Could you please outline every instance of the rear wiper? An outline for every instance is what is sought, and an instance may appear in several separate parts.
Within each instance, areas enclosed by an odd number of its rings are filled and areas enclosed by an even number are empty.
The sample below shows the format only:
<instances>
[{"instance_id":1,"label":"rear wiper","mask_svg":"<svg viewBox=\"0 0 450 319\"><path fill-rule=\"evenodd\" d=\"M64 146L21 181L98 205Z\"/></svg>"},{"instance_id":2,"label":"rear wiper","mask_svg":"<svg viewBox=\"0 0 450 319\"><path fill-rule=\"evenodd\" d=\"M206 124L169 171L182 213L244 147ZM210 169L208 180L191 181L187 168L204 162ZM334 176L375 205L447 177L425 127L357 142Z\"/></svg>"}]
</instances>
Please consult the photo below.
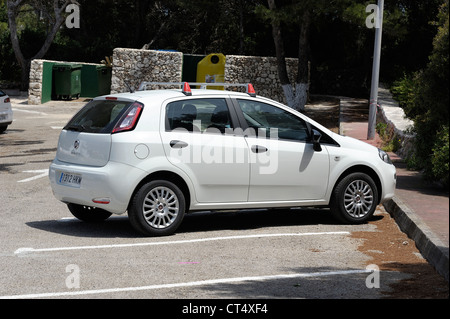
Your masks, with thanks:
<instances>
[{"instance_id":1,"label":"rear wiper","mask_svg":"<svg viewBox=\"0 0 450 319\"><path fill-rule=\"evenodd\" d=\"M83 125L68 125L70 126L66 126L65 129L68 130L82 132L86 130L86 127Z\"/></svg>"}]
</instances>

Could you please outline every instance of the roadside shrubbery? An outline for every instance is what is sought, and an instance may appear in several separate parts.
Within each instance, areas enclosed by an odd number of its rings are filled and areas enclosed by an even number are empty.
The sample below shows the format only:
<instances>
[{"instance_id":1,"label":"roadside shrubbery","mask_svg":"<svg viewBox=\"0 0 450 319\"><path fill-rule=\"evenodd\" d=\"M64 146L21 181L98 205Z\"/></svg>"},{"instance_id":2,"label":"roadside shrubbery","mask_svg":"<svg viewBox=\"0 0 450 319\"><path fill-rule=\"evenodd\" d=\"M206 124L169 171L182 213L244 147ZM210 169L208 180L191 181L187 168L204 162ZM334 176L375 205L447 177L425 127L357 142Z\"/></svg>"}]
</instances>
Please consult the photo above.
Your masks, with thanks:
<instances>
[{"instance_id":1,"label":"roadside shrubbery","mask_svg":"<svg viewBox=\"0 0 450 319\"><path fill-rule=\"evenodd\" d=\"M426 176L430 179L441 181L448 188L449 172L449 48L449 25L448 0L441 7L438 24L438 32L433 42L433 50L426 68L409 76L405 76L394 83L391 91L405 111L406 116L414 121L414 130L416 134L415 152L407 161L412 168L423 170Z\"/></svg>"},{"instance_id":2,"label":"roadside shrubbery","mask_svg":"<svg viewBox=\"0 0 450 319\"><path fill-rule=\"evenodd\" d=\"M448 188L449 178L449 125L443 126L442 130L438 131L437 138L434 146L432 150L433 154L431 161L432 161L432 171L434 176L442 181Z\"/></svg>"}]
</instances>

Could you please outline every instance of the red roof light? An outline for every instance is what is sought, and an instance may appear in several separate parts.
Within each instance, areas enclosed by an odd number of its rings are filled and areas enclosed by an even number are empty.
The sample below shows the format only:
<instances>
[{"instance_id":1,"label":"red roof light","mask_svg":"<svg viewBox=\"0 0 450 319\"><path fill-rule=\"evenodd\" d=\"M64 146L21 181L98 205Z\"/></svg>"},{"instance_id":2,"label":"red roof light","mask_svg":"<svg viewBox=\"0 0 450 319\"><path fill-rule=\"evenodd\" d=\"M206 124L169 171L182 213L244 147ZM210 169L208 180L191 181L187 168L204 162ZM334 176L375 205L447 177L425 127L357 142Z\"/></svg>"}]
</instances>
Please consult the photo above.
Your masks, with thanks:
<instances>
[{"instance_id":1,"label":"red roof light","mask_svg":"<svg viewBox=\"0 0 450 319\"><path fill-rule=\"evenodd\" d=\"M254 88L252 84L250 83L248 83L247 88L247 92L250 96L255 97L256 97L256 93Z\"/></svg>"},{"instance_id":2,"label":"red roof light","mask_svg":"<svg viewBox=\"0 0 450 319\"><path fill-rule=\"evenodd\" d=\"M182 92L184 94L187 96L191 96L192 94L191 88L190 87L188 83L186 82L184 82Z\"/></svg>"}]
</instances>

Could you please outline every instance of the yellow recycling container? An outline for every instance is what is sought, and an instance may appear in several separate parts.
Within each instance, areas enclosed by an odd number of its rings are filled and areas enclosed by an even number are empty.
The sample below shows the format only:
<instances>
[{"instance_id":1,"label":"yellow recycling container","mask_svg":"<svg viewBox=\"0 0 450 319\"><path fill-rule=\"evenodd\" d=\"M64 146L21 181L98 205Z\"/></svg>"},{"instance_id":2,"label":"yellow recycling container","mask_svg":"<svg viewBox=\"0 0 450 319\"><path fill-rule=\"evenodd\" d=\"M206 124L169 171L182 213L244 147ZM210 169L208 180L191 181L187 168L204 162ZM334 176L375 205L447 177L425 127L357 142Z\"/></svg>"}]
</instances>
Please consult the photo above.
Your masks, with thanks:
<instances>
[{"instance_id":1,"label":"yellow recycling container","mask_svg":"<svg viewBox=\"0 0 450 319\"><path fill-rule=\"evenodd\" d=\"M204 83L224 83L225 63L226 59L224 55L220 53L214 53L208 55L199 62L197 66L197 82ZM223 87L208 87L211 89L219 89L223 90Z\"/></svg>"}]
</instances>

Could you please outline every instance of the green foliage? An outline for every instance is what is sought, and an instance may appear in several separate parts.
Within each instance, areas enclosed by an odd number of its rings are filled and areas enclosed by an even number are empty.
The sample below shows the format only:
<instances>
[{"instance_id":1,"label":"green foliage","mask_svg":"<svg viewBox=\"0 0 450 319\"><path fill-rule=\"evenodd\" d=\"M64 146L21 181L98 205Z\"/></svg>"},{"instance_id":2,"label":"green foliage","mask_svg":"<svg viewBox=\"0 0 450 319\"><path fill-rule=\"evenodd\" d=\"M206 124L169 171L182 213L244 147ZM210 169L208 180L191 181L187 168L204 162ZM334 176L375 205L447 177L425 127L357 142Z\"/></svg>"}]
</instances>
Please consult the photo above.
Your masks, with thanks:
<instances>
[{"instance_id":1,"label":"green foliage","mask_svg":"<svg viewBox=\"0 0 450 319\"><path fill-rule=\"evenodd\" d=\"M442 127L437 133L437 138L432 150L433 154L431 161L432 163L432 172L436 179L442 181L447 188L449 184L449 125Z\"/></svg>"},{"instance_id":2,"label":"green foliage","mask_svg":"<svg viewBox=\"0 0 450 319\"><path fill-rule=\"evenodd\" d=\"M415 152L409 160L409 165L416 169L423 169L428 178L442 181L448 185L448 134L449 112L449 29L448 0L445 0L439 11L437 24L438 30L433 42L433 50L429 58L429 62L426 67L409 77L405 77L394 84L394 94L399 100L405 111L406 115L414 121L414 128L416 135Z\"/></svg>"},{"instance_id":3,"label":"green foliage","mask_svg":"<svg viewBox=\"0 0 450 319\"><path fill-rule=\"evenodd\" d=\"M343 0L336 1L318 0L276 0L278 10L274 13L267 9L267 0L169 0L165 1L153 0L78 0L80 7L80 29L69 29L62 25L52 45L44 58L48 59L97 63L111 54L116 47L139 48L151 43L150 49L173 49L189 54L208 54L214 52L261 56L275 56L270 20L275 18L282 23L286 57L298 57L299 27L303 11L307 9L311 12L310 45L307 49L311 58L311 93L367 97L369 91L373 50L374 30L366 28L365 21L368 14L364 8L375 1ZM424 68L431 51L432 41L438 26L428 23L437 16L438 5L442 0L394 0L385 2L383 29L383 43L381 63L381 81L388 81ZM33 56L40 41L47 33L52 13L52 1L23 0L29 6L22 8L18 19L20 42L26 58ZM6 0L0 0L0 77L10 79L17 77L17 64L9 41ZM31 10L32 6L45 6L46 10Z\"/></svg>"},{"instance_id":4,"label":"green foliage","mask_svg":"<svg viewBox=\"0 0 450 319\"><path fill-rule=\"evenodd\" d=\"M7 78L11 82L15 82L20 80L20 69L15 59L14 53L12 49L8 24L8 20L6 10L6 1L2 0L0 2L0 83L3 87L3 83Z\"/></svg>"},{"instance_id":5,"label":"green foliage","mask_svg":"<svg viewBox=\"0 0 450 319\"><path fill-rule=\"evenodd\" d=\"M383 142L382 149L387 152L393 152L397 151L400 147L401 145L401 141L391 128L389 129L387 124L382 122L378 122L376 125L376 130L378 134Z\"/></svg>"},{"instance_id":6,"label":"green foliage","mask_svg":"<svg viewBox=\"0 0 450 319\"><path fill-rule=\"evenodd\" d=\"M402 78L394 82L391 88L392 93L394 98L399 102L400 107L404 108L404 109L413 104L415 93L416 86L415 75L409 75L409 76L405 74Z\"/></svg>"}]
</instances>

